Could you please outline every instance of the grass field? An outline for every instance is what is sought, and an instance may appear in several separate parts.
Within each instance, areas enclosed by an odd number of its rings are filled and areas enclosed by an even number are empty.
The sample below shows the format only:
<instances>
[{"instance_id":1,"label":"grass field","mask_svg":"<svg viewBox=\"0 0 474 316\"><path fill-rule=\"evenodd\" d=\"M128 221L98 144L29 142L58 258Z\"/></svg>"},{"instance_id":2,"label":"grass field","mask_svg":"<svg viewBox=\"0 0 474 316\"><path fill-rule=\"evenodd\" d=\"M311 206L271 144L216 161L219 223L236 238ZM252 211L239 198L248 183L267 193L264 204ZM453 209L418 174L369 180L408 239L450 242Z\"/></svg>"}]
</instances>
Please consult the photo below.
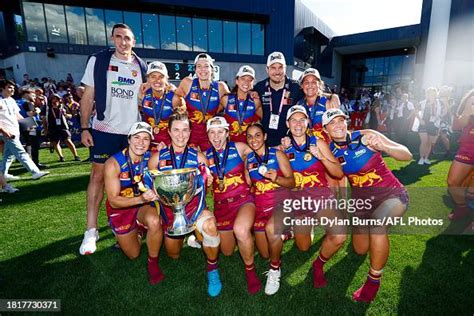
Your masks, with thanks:
<instances>
[{"instance_id":1,"label":"grass field","mask_svg":"<svg viewBox=\"0 0 474 316\"><path fill-rule=\"evenodd\" d=\"M391 235L391 254L383 276L381 290L373 304L356 303L351 300L351 295L365 280L368 269L368 258L355 255L348 240L341 251L326 265L328 288L315 290L311 285L311 264L321 243L322 234L317 234L310 252L300 253L291 241L285 244L282 260L282 284L279 292L271 298L262 292L254 296L247 295L243 265L237 252L231 257L221 257L219 264L223 288L221 295L213 299L208 297L206 291L205 260L200 250L184 248L180 259L174 262L161 252L160 265L167 278L157 286L148 286L146 270L146 247L142 247L142 254L136 261L129 261L121 252L111 250L114 240L103 209L100 214L100 239L97 252L90 256L80 256L78 252L85 225L85 194L90 166L86 163L75 163L66 149L66 163L58 163L56 155L50 155L48 150L41 150L41 162L50 165L51 176L35 181L29 180L30 176L16 163L10 173L21 176L22 180L11 183L22 190L15 194L0 194L0 298L16 298L61 299L63 312L69 314L127 314L131 313L164 314L330 314L447 314L474 315L474 236L434 235ZM441 187L435 195L411 197L412 202L420 201L445 218L452 206L444 188L450 161L437 161L429 167L418 166L415 162L403 163L386 160L403 183L418 187ZM267 262L256 257L257 270L263 283ZM87 156L86 148L78 150L82 158Z\"/></svg>"}]
</instances>

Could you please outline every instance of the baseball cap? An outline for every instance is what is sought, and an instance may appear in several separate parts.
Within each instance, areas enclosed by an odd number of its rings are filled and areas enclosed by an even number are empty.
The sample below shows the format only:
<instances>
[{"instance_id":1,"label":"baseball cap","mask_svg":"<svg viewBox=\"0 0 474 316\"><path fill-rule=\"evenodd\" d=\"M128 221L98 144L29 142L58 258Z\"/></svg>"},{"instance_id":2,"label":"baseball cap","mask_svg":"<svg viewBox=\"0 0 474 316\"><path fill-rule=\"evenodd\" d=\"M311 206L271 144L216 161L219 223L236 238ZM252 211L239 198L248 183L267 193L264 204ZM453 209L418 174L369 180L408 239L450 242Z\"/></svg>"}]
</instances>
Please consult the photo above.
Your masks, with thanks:
<instances>
[{"instance_id":1,"label":"baseball cap","mask_svg":"<svg viewBox=\"0 0 474 316\"><path fill-rule=\"evenodd\" d=\"M128 137L130 137L139 133L144 132L148 133L151 137L153 137L152 130L152 128L148 123L144 122L137 122L133 124L128 134Z\"/></svg>"},{"instance_id":2,"label":"baseball cap","mask_svg":"<svg viewBox=\"0 0 474 316\"><path fill-rule=\"evenodd\" d=\"M306 117L308 117L307 111L306 111L305 107L304 107L300 105L294 105L288 110L286 118L287 122L288 121L292 115L296 113L300 113L305 114Z\"/></svg>"},{"instance_id":3,"label":"baseball cap","mask_svg":"<svg viewBox=\"0 0 474 316\"><path fill-rule=\"evenodd\" d=\"M304 71L299 79L299 84L301 85L305 77L311 75L315 76L318 80L321 80L321 78L318 70L314 68L309 68Z\"/></svg>"},{"instance_id":4,"label":"baseball cap","mask_svg":"<svg viewBox=\"0 0 474 316\"><path fill-rule=\"evenodd\" d=\"M276 51L270 54L267 59L267 67L268 67L275 63L279 63L283 65L284 66L286 66L286 62L283 53Z\"/></svg>"},{"instance_id":5,"label":"baseball cap","mask_svg":"<svg viewBox=\"0 0 474 316\"><path fill-rule=\"evenodd\" d=\"M156 61L152 61L148 66L147 72L146 75L148 75L154 72L158 72L165 76L166 77L168 77L168 72L166 67L162 62Z\"/></svg>"},{"instance_id":6,"label":"baseball cap","mask_svg":"<svg viewBox=\"0 0 474 316\"><path fill-rule=\"evenodd\" d=\"M251 76L254 80L255 78L255 71L251 66L247 65L244 65L240 67L236 76L237 77L239 77L247 75Z\"/></svg>"},{"instance_id":7,"label":"baseball cap","mask_svg":"<svg viewBox=\"0 0 474 316\"><path fill-rule=\"evenodd\" d=\"M329 109L325 111L322 116L322 125L324 126L331 122L335 117L344 116L342 117L347 118L347 116L342 110L338 109Z\"/></svg>"},{"instance_id":8,"label":"baseball cap","mask_svg":"<svg viewBox=\"0 0 474 316\"><path fill-rule=\"evenodd\" d=\"M213 66L214 59L209 55L205 53L200 53L195 57L194 64L198 64L196 63L200 60L204 60L209 62L212 68Z\"/></svg>"},{"instance_id":9,"label":"baseball cap","mask_svg":"<svg viewBox=\"0 0 474 316\"><path fill-rule=\"evenodd\" d=\"M229 125L224 117L218 116L212 118L207 121L206 131L208 131L212 128L224 128L228 130L229 130Z\"/></svg>"}]
</instances>

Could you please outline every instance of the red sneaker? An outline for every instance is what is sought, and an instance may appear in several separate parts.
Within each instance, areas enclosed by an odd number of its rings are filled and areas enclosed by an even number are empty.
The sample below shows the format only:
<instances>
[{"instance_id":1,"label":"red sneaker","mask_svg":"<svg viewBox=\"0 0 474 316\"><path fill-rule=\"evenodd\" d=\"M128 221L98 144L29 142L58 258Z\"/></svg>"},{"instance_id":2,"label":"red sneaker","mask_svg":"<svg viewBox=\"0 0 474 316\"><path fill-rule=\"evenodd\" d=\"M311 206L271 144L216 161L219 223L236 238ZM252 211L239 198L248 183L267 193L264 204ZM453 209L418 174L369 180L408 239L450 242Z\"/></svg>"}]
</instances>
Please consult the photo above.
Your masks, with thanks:
<instances>
[{"instance_id":1,"label":"red sneaker","mask_svg":"<svg viewBox=\"0 0 474 316\"><path fill-rule=\"evenodd\" d=\"M255 269L251 269L253 270L246 270L245 273L247 282L247 286L249 294L253 295L259 292L261 288L261 284L260 280L257 275Z\"/></svg>"},{"instance_id":2,"label":"red sneaker","mask_svg":"<svg viewBox=\"0 0 474 316\"><path fill-rule=\"evenodd\" d=\"M327 286L327 281L324 275L323 266L316 260L315 262L314 260L312 267L313 283L313 287L316 288L323 288Z\"/></svg>"},{"instance_id":3,"label":"red sneaker","mask_svg":"<svg viewBox=\"0 0 474 316\"><path fill-rule=\"evenodd\" d=\"M380 287L380 282L377 283L369 280L367 280L362 287L357 290L357 291L353 293L353 300L360 302L370 302L374 300Z\"/></svg>"},{"instance_id":4,"label":"red sneaker","mask_svg":"<svg viewBox=\"0 0 474 316\"><path fill-rule=\"evenodd\" d=\"M469 207L466 205L457 205L448 216L449 220L454 221L463 219L469 216L470 210L469 212Z\"/></svg>"}]
</instances>

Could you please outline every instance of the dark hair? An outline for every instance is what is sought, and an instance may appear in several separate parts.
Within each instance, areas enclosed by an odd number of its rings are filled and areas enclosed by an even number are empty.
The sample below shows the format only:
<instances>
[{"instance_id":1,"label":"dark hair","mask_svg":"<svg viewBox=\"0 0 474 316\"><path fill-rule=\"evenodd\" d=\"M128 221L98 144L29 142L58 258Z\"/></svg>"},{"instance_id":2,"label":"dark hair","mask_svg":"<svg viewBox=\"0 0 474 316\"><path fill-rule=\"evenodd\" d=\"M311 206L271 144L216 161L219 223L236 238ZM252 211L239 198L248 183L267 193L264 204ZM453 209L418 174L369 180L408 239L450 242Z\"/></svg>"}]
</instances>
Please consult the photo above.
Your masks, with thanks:
<instances>
[{"instance_id":1,"label":"dark hair","mask_svg":"<svg viewBox=\"0 0 474 316\"><path fill-rule=\"evenodd\" d=\"M248 134L248 130L252 127L254 127L258 128L262 131L263 135L266 135L266 133L264 129L262 124L259 122L253 122L248 125L246 130L246 134Z\"/></svg>"},{"instance_id":2,"label":"dark hair","mask_svg":"<svg viewBox=\"0 0 474 316\"><path fill-rule=\"evenodd\" d=\"M118 23L113 26L111 35L113 36L115 29L120 28L126 29L130 31L132 34L133 36L133 30L126 24L122 23Z\"/></svg>"},{"instance_id":3,"label":"dark hair","mask_svg":"<svg viewBox=\"0 0 474 316\"><path fill-rule=\"evenodd\" d=\"M4 88L8 85L13 85L11 86L16 87L15 81L14 83L12 80L2 80L0 83L0 89L2 89Z\"/></svg>"},{"instance_id":4,"label":"dark hair","mask_svg":"<svg viewBox=\"0 0 474 316\"><path fill-rule=\"evenodd\" d=\"M185 112L181 112L175 109L171 115L168 120L168 130L171 130L172 123L175 121L187 121L191 129L191 121L189 118L188 114ZM155 124L158 124L160 122L155 122Z\"/></svg>"}]
</instances>

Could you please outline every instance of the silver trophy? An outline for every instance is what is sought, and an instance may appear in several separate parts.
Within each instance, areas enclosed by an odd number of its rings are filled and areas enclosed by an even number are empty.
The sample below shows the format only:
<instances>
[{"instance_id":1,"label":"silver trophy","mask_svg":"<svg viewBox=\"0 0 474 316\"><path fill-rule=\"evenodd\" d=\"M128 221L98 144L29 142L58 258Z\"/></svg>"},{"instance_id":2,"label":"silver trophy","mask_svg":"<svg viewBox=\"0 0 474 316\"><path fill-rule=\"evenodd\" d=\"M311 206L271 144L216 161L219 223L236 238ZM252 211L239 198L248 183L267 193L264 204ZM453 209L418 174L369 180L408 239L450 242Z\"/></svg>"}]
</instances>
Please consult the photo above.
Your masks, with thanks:
<instances>
[{"instance_id":1,"label":"silver trophy","mask_svg":"<svg viewBox=\"0 0 474 316\"><path fill-rule=\"evenodd\" d=\"M150 171L159 200L165 205L173 209L174 216L174 220L167 232L169 236L182 236L194 231L194 225L186 215L185 210L187 203L189 203L196 194L197 190L197 183L196 178L198 175L198 170L194 168L185 168L166 171L150 170Z\"/></svg>"}]
</instances>

